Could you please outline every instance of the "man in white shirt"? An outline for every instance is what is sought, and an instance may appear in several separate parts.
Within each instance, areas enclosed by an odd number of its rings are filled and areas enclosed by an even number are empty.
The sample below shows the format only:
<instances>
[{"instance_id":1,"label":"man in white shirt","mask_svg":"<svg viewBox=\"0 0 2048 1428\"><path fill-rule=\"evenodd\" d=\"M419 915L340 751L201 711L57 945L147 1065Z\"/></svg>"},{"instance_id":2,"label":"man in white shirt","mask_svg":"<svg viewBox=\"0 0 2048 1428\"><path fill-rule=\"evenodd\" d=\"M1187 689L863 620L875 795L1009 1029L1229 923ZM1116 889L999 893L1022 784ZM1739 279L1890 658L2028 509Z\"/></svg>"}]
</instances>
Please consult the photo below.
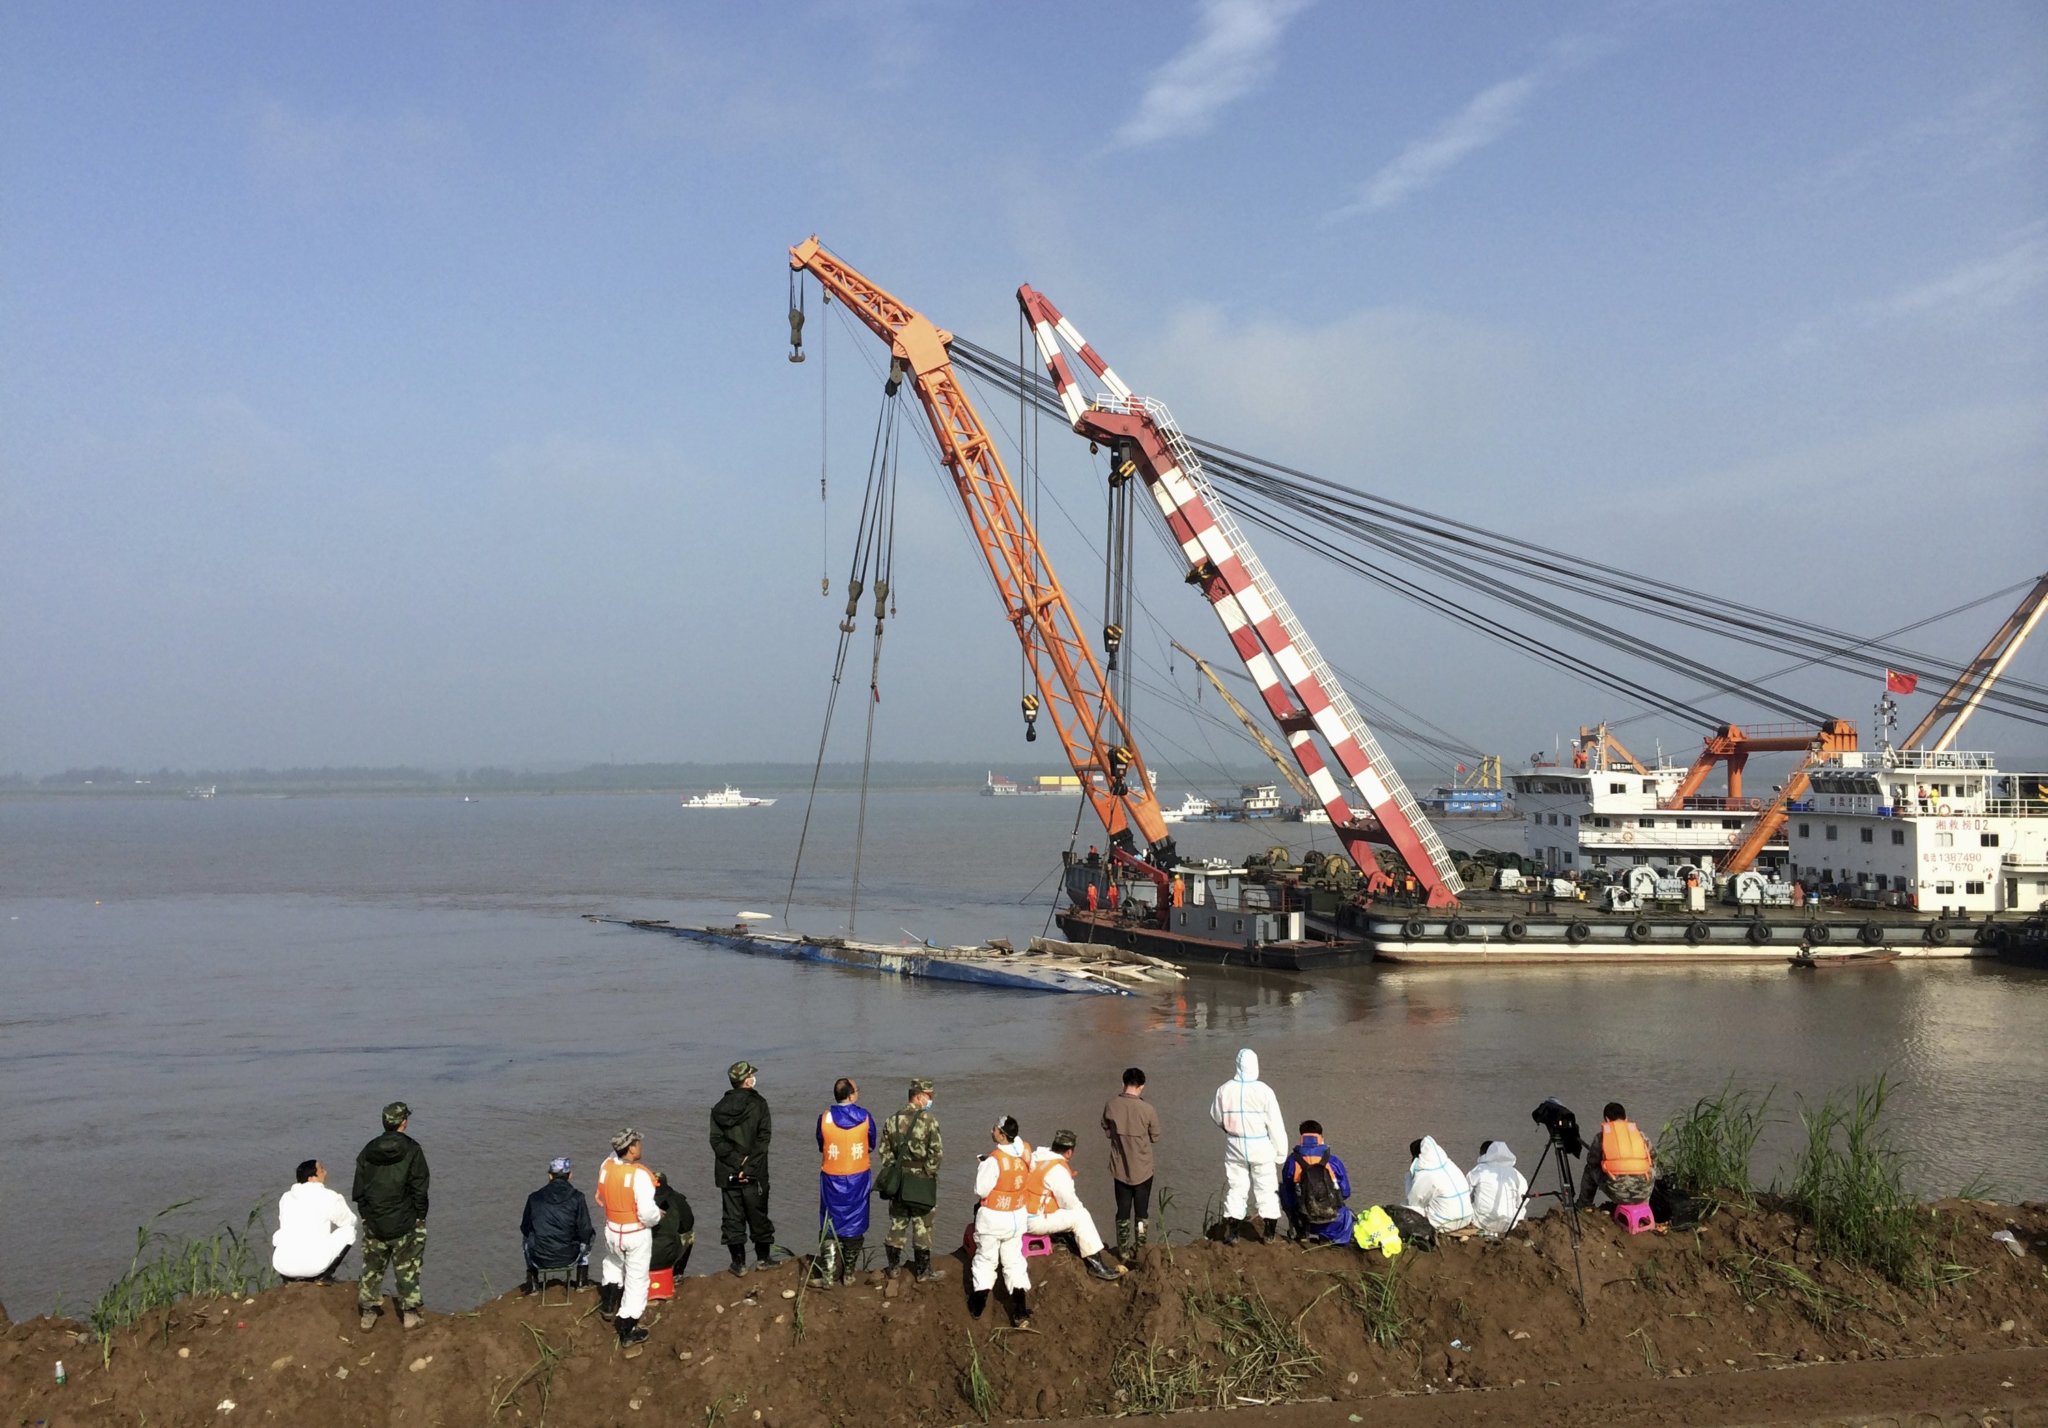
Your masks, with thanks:
<instances>
[{"instance_id":1,"label":"man in white shirt","mask_svg":"<svg viewBox=\"0 0 2048 1428\"><path fill-rule=\"evenodd\" d=\"M1057 1131L1049 1147L1035 1150L1031 1156L1031 1176L1026 1186L1037 1191L1025 1226L1028 1234L1051 1235L1069 1231L1074 1235L1076 1247L1090 1273L1100 1279L1113 1280L1129 1272L1121 1262L1113 1266L1103 1257L1104 1244L1090 1214L1081 1201L1070 1169L1078 1138L1073 1131L1064 1129Z\"/></svg>"},{"instance_id":2,"label":"man in white shirt","mask_svg":"<svg viewBox=\"0 0 2048 1428\"><path fill-rule=\"evenodd\" d=\"M278 1227L273 1236L273 1269L281 1279L329 1282L354 1242L358 1219L345 1197L327 1187L324 1163L309 1159L297 1167L294 1185L279 1198Z\"/></svg>"}]
</instances>

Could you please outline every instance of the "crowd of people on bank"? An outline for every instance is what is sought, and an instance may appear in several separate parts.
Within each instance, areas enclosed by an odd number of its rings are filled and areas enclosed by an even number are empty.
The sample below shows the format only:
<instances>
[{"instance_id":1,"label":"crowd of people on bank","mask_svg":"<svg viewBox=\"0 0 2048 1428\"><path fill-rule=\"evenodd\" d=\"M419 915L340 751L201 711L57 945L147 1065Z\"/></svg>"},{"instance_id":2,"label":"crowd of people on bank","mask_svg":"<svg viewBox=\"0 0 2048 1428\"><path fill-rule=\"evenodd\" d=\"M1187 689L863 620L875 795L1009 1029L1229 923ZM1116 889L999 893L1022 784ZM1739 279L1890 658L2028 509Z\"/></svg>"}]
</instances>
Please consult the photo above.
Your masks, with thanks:
<instances>
[{"instance_id":1,"label":"crowd of people on bank","mask_svg":"<svg viewBox=\"0 0 2048 1428\"><path fill-rule=\"evenodd\" d=\"M1412 1141L1401 1203L1353 1209L1350 1172L1316 1119L1289 1128L1253 1050L1246 1048L1212 1098L1208 1116L1224 1137L1221 1239L1289 1237L1394 1255L1407 1239L1504 1234L1523 1220L1533 1193L1505 1140L1486 1140L1470 1170L1461 1169L1429 1134ZM1148 1236L1160 1116L1145 1096L1146 1074L1134 1066L1101 1110L1115 1200L1113 1254L1079 1192L1074 1167L1080 1137L1064 1127L1034 1148L1011 1115L997 1118L975 1168L967 1306L978 1319L1000 1280L1017 1324L1029 1324L1030 1258L1066 1237L1091 1277L1112 1282L1126 1275ZM695 1241L694 1211L666 1174L646 1167L644 1136L629 1126L612 1136L589 1200L575 1187L572 1157L554 1157L545 1182L527 1197L519 1224L528 1295L557 1279L573 1289L590 1288L589 1257L599 1253L599 1309L627 1351L638 1353L651 1283L685 1274ZM943 1147L932 1079L913 1079L904 1105L881 1123L861 1102L857 1082L842 1076L812 1129L819 1165L818 1249L806 1269L809 1287L829 1291L862 1267L875 1197L886 1203L885 1274L927 1284L945 1278L932 1261ZM272 1267L282 1279L331 1282L361 1233L363 1264L356 1297L363 1331L378 1323L387 1271L402 1325L418 1324L429 1199L427 1156L408 1132L412 1110L398 1100L382 1108L382 1132L361 1148L347 1198L327 1186L325 1164L306 1159L279 1203ZM786 1263L769 1211L772 1117L754 1065L742 1059L728 1068L729 1088L709 1112L709 1140L731 1275L745 1276L750 1243L758 1270ZM1580 1206L1603 1194L1616 1206L1647 1205L1655 1172L1649 1142L1619 1103L1609 1102L1575 1193ZM1552 1127L1552 1145L1571 1150Z\"/></svg>"}]
</instances>

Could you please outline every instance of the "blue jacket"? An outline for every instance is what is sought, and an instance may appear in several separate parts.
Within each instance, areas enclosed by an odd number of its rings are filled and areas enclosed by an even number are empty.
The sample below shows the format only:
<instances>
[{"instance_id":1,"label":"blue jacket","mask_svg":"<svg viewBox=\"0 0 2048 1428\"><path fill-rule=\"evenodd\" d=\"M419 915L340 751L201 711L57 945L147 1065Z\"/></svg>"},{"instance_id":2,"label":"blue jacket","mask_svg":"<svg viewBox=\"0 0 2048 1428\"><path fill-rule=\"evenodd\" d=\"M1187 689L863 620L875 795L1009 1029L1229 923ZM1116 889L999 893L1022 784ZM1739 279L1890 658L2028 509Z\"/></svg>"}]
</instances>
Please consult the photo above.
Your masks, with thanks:
<instances>
[{"instance_id":1,"label":"blue jacket","mask_svg":"<svg viewBox=\"0 0 2048 1428\"><path fill-rule=\"evenodd\" d=\"M567 1179L552 1179L528 1196L522 1216L521 1232L528 1264L536 1268L559 1268L573 1265L586 1258L595 1232L586 1199Z\"/></svg>"},{"instance_id":2,"label":"blue jacket","mask_svg":"<svg viewBox=\"0 0 2048 1428\"><path fill-rule=\"evenodd\" d=\"M841 1239L866 1235L869 1225L873 1172L871 1167L851 1175L820 1174L820 1223L830 1222L834 1236ZM857 1104L835 1105L825 1112L841 1130L851 1130L865 1124L870 1163L878 1138L878 1127L869 1112ZM822 1116L814 1133L821 1153L824 1147Z\"/></svg>"},{"instance_id":3,"label":"blue jacket","mask_svg":"<svg viewBox=\"0 0 2048 1428\"><path fill-rule=\"evenodd\" d=\"M1312 1226L1301 1221L1296 1192L1296 1180L1306 1155L1321 1155L1329 1166L1341 1198L1348 1202L1351 1192L1346 1166L1321 1137L1310 1135L1292 1149L1281 1171L1279 1191L1283 1211L1302 1233L1316 1235L1335 1243L1346 1244L1351 1241L1355 1214L1346 1204L1334 1221L1326 1225Z\"/></svg>"}]
</instances>

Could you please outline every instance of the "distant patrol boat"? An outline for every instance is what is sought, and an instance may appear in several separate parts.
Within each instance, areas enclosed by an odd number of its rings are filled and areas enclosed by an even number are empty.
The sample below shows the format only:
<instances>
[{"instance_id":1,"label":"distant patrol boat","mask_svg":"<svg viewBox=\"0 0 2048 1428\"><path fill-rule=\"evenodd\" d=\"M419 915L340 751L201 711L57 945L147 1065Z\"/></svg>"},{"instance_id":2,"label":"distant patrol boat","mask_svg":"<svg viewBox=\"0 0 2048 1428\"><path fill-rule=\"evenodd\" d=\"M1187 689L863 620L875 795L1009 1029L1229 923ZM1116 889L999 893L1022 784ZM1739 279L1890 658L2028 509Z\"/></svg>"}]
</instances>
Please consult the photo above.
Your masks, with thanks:
<instances>
[{"instance_id":1,"label":"distant patrol boat","mask_svg":"<svg viewBox=\"0 0 2048 1428\"><path fill-rule=\"evenodd\" d=\"M772 806L776 799L744 795L730 784L720 790L682 797L681 806L687 808L722 809L764 807Z\"/></svg>"}]
</instances>

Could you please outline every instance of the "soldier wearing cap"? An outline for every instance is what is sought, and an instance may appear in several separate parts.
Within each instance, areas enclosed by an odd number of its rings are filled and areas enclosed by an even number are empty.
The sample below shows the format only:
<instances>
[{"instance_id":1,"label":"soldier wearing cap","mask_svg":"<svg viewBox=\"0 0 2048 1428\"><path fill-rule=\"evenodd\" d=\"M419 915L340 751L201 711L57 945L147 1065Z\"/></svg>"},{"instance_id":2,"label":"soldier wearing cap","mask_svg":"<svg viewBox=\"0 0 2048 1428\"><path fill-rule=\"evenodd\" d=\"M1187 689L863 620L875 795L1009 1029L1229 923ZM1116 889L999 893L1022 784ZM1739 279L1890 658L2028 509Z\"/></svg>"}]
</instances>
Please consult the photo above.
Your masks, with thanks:
<instances>
[{"instance_id":1,"label":"soldier wearing cap","mask_svg":"<svg viewBox=\"0 0 2048 1428\"><path fill-rule=\"evenodd\" d=\"M936 1203L936 1186L944 1150L939 1123L930 1110L936 1092L933 1080L919 1077L910 1083L908 1103L888 1119L881 1136L878 1184L894 1185L893 1192L883 1191L891 1206L890 1227L885 1243L888 1276L896 1275L906 1244L911 1249L914 1279L925 1283L943 1278L943 1272L932 1267L932 1216Z\"/></svg>"},{"instance_id":2,"label":"soldier wearing cap","mask_svg":"<svg viewBox=\"0 0 2048 1428\"><path fill-rule=\"evenodd\" d=\"M530 1295L539 1289L539 1271L575 1267L575 1287L588 1287L588 1257L595 1233L586 1199L570 1183L573 1171L571 1159L563 1155L549 1162L549 1180L526 1198L520 1226L527 1278L522 1293Z\"/></svg>"},{"instance_id":3,"label":"soldier wearing cap","mask_svg":"<svg viewBox=\"0 0 2048 1428\"><path fill-rule=\"evenodd\" d=\"M383 1132L365 1145L357 1158L351 1194L364 1227L363 1270L357 1293L361 1330L373 1330L381 1310L382 1286L387 1265L391 1269L402 1326L409 1329L420 1324L420 1289L429 1202L429 1171L422 1147L406 1134L411 1109L403 1101L394 1101L382 1109Z\"/></svg>"},{"instance_id":4,"label":"soldier wearing cap","mask_svg":"<svg viewBox=\"0 0 2048 1428\"><path fill-rule=\"evenodd\" d=\"M758 1069L743 1059L728 1068L729 1089L710 1113L710 1142L715 1161L715 1179L721 1194L722 1238L731 1255L731 1271L736 1277L745 1274L745 1246L751 1237L760 1270L770 1268L787 1259L774 1246L774 1227L769 1215L769 1149L772 1129L769 1105L756 1089Z\"/></svg>"},{"instance_id":5,"label":"soldier wearing cap","mask_svg":"<svg viewBox=\"0 0 2048 1428\"><path fill-rule=\"evenodd\" d=\"M1030 1156L1030 1173L1026 1183L1028 1215L1025 1232L1036 1235L1072 1234L1078 1251L1092 1276L1111 1281L1128 1272L1123 1263L1112 1264L1104 1254L1104 1244L1089 1212L1079 1198L1071 1169L1077 1138L1073 1130L1057 1130L1049 1146L1035 1150Z\"/></svg>"}]
</instances>

